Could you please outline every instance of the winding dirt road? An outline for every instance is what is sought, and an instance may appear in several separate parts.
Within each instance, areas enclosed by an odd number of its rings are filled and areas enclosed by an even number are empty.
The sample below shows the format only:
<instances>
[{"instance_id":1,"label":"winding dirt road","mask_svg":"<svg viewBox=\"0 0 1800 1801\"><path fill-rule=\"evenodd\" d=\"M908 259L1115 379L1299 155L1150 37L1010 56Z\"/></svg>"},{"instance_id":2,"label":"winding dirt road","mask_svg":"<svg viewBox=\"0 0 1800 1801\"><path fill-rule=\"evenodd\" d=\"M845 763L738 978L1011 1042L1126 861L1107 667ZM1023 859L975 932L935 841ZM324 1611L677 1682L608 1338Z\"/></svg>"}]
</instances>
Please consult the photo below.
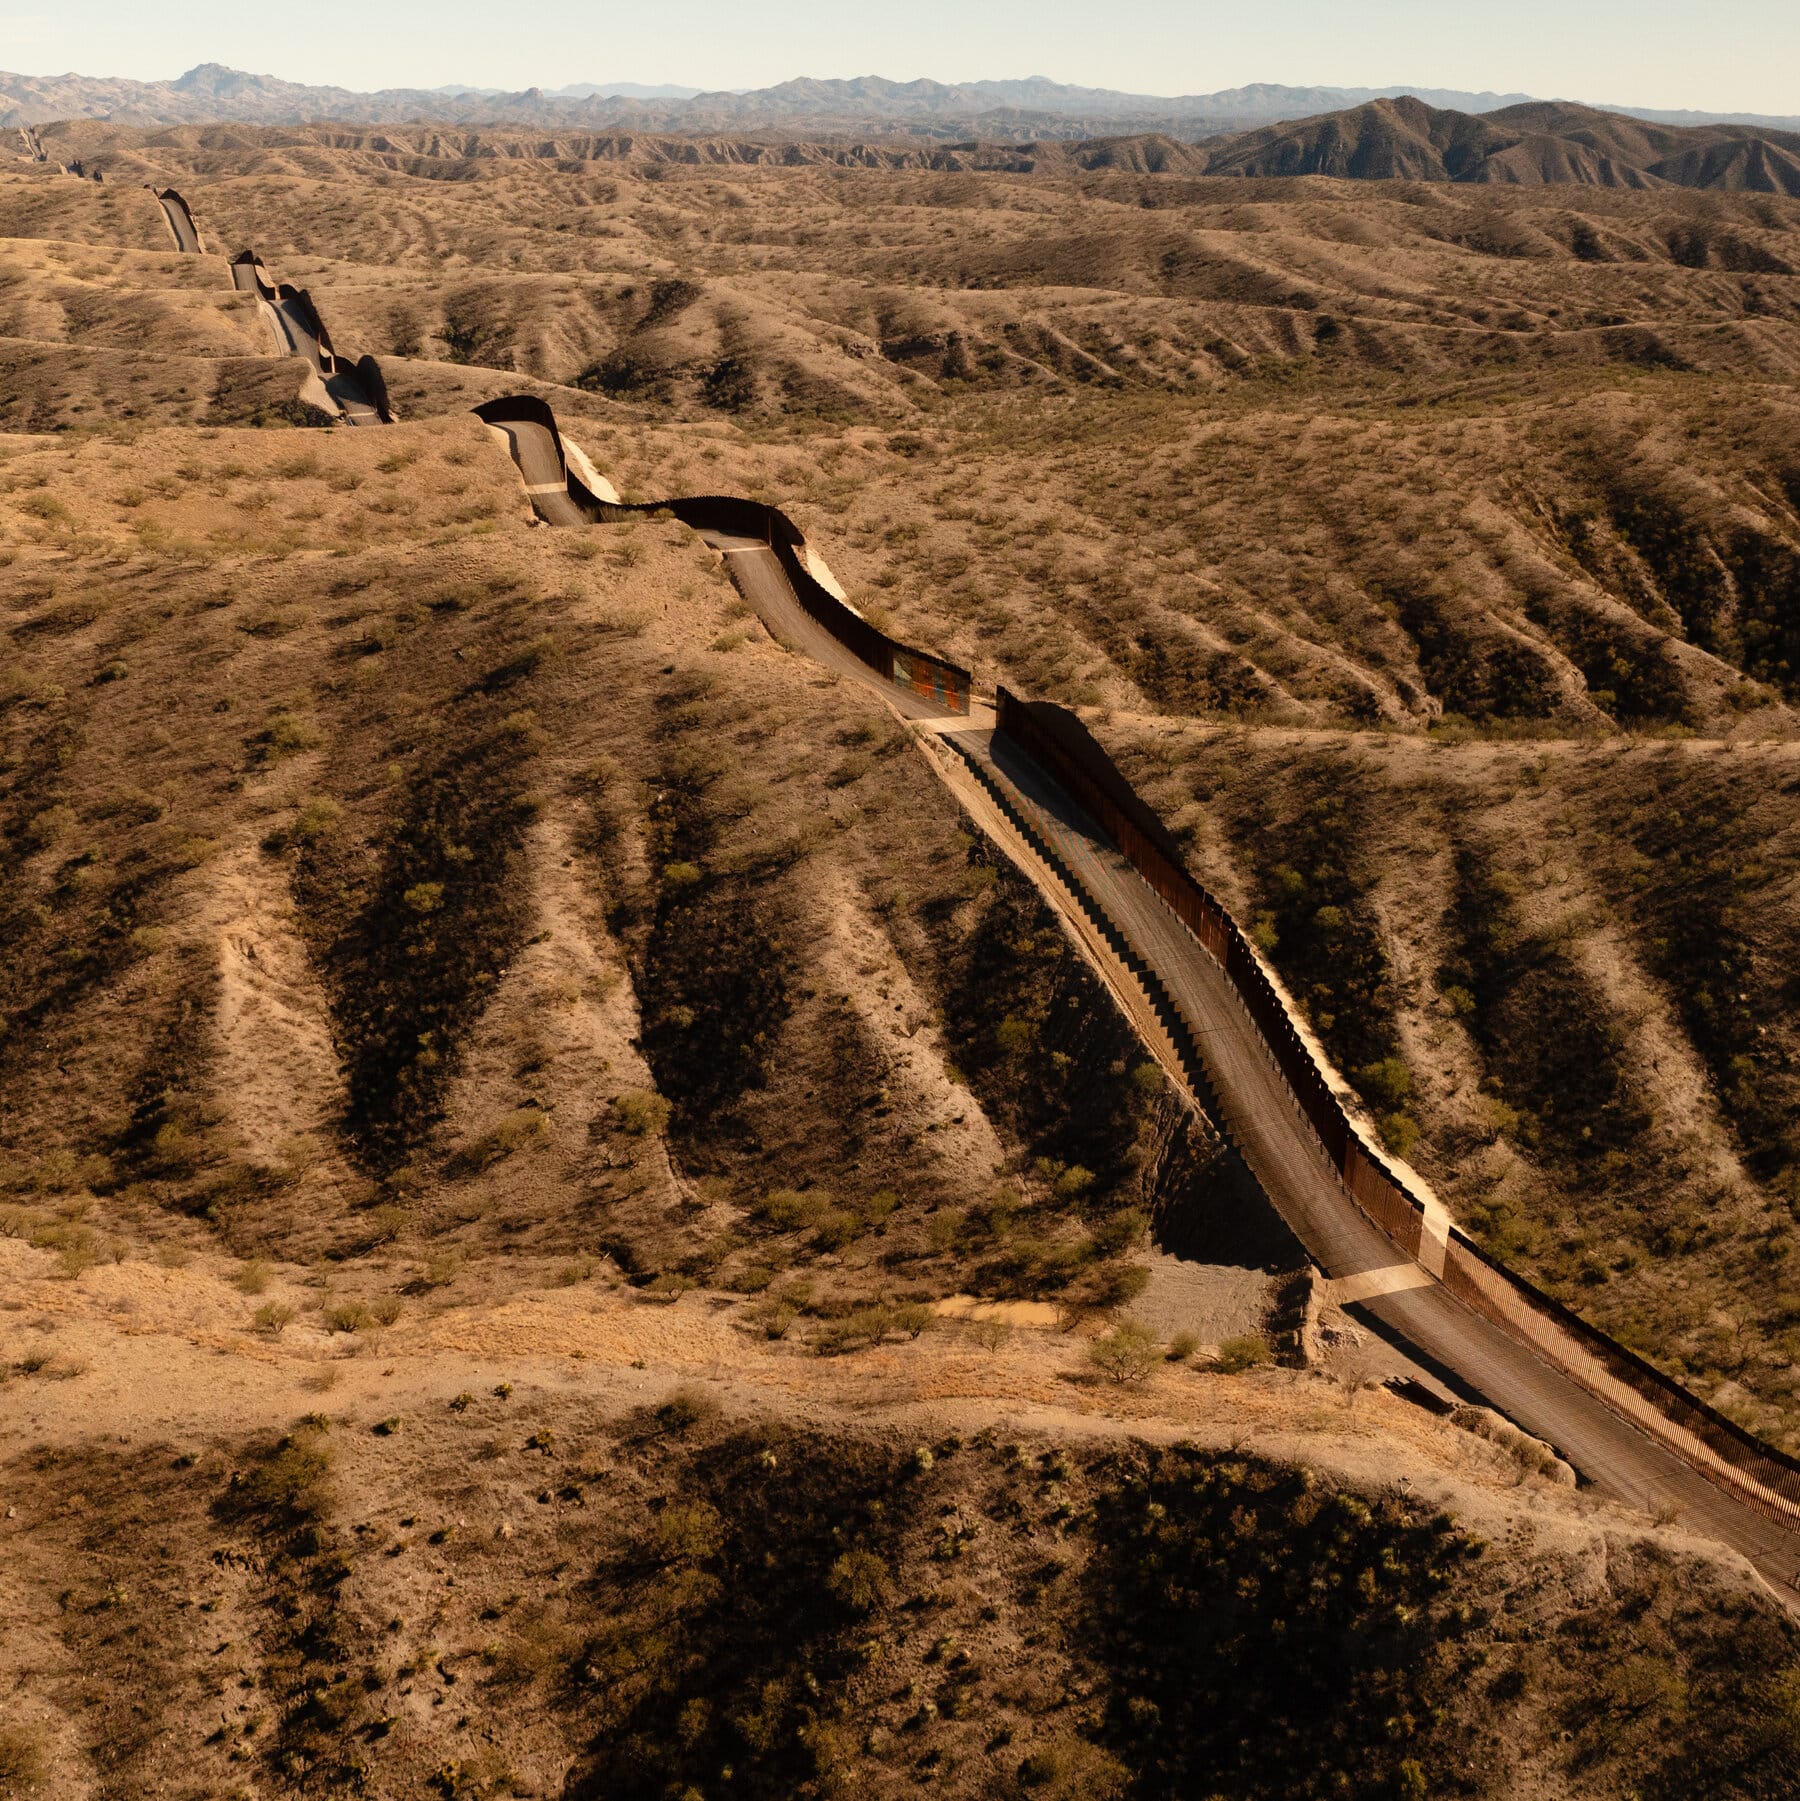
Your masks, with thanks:
<instances>
[{"instance_id":1,"label":"winding dirt road","mask_svg":"<svg viewBox=\"0 0 1800 1801\"><path fill-rule=\"evenodd\" d=\"M1283 1079L1268 1046L1224 970L1085 811L978 705L972 718L884 679L809 615L768 542L705 529L700 534L721 552L736 586L779 642L870 688L899 713L926 726L926 737L972 770L1001 811L981 821L1065 918L1140 1022L1145 988L1159 987L1203 1064L1211 1093L1204 1097L1264 1191L1330 1283L1333 1299L1451 1391L1494 1408L1555 1448L1594 1487L1653 1514L1674 1512L1747 1556L1787 1606L1800 1610L1800 1532L1767 1518L1600 1401L1555 1365L1458 1300L1408 1257L1355 1205ZM538 516L559 527L592 523L606 508L567 467L555 428L516 419L501 423ZM1139 977L1113 958L1080 913L1083 900L1121 934L1145 969ZM1067 885L1048 879L1044 861L1004 829L1006 813L1028 828Z\"/></svg>"}]
</instances>

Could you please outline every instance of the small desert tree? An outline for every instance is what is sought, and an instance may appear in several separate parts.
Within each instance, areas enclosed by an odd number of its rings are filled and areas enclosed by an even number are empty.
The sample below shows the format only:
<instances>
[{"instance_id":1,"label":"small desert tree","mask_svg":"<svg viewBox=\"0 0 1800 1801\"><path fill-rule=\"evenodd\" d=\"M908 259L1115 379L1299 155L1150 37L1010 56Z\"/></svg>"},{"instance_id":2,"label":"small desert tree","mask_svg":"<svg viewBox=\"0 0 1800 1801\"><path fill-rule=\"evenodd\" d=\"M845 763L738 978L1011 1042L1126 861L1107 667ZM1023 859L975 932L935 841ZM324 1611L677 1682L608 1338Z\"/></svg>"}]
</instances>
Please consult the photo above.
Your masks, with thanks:
<instances>
[{"instance_id":1,"label":"small desert tree","mask_svg":"<svg viewBox=\"0 0 1800 1801\"><path fill-rule=\"evenodd\" d=\"M1161 1345L1155 1334L1142 1322L1129 1318L1118 1322L1110 1331L1091 1343L1089 1354L1091 1363L1112 1381L1121 1384L1142 1381L1161 1357Z\"/></svg>"}]
</instances>

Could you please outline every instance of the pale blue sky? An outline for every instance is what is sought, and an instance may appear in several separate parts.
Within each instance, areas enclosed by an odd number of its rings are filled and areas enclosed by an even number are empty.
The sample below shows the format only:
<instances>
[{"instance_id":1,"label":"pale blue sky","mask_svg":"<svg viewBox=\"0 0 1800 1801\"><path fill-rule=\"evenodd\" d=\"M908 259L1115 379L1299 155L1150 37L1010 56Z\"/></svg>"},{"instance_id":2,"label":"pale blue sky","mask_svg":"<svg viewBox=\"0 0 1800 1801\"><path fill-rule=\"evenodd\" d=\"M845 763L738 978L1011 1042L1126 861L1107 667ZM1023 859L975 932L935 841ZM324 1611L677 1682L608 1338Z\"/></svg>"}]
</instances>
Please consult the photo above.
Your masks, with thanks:
<instances>
[{"instance_id":1,"label":"pale blue sky","mask_svg":"<svg viewBox=\"0 0 1800 1801\"><path fill-rule=\"evenodd\" d=\"M1162 94L1205 92L1254 81L1355 86L1398 84L1507 91L1637 105L1800 114L1800 0L1521 0L1480 8L1453 0L1286 0L1278 7L1247 0L826 0L637 0L632 4L538 0L526 5L470 0L313 0L300 7L213 0L0 0L0 70L170 78L201 60L351 89L464 83L511 88L616 79L750 88L797 75L959 79L1043 74L1062 81Z\"/></svg>"}]
</instances>

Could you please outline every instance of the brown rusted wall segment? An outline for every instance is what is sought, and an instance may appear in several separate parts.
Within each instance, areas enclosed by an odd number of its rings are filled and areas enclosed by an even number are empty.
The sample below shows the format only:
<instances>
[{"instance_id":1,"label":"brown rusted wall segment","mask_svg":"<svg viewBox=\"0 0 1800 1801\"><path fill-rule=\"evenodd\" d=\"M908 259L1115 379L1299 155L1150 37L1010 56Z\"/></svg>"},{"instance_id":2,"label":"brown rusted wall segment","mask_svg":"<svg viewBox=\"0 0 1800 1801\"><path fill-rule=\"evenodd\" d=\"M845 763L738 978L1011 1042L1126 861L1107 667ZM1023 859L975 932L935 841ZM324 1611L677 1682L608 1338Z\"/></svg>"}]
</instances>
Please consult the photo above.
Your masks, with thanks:
<instances>
[{"instance_id":1,"label":"brown rusted wall segment","mask_svg":"<svg viewBox=\"0 0 1800 1801\"><path fill-rule=\"evenodd\" d=\"M798 554L805 537L786 514L775 507L735 497L705 496L636 505L628 510L670 513L692 527L759 539L769 543L802 607L820 625L881 677L943 702L953 712L968 714L972 685L971 671L887 636L819 583Z\"/></svg>"},{"instance_id":2,"label":"brown rusted wall segment","mask_svg":"<svg viewBox=\"0 0 1800 1801\"><path fill-rule=\"evenodd\" d=\"M1249 941L1223 906L1190 874L1172 837L1077 717L1052 703L1022 701L1003 687L998 690L998 724L1092 814L1147 882L1222 965L1358 1206L1407 1256L1419 1257L1424 1241L1422 1206L1360 1138L1312 1051L1302 1039ZM1800 1461L1757 1438L1552 1297L1481 1251L1459 1228L1450 1228L1441 1280L1451 1294L1528 1346L1606 1404L1771 1518L1800 1520Z\"/></svg>"},{"instance_id":3,"label":"brown rusted wall segment","mask_svg":"<svg viewBox=\"0 0 1800 1801\"><path fill-rule=\"evenodd\" d=\"M553 410L538 396L512 395L482 403L473 410L490 425L528 422L550 432L570 497L590 518L603 519L664 512L695 529L764 542L776 556L800 605L814 620L882 678L939 701L955 713L968 714L972 687L971 671L889 637L828 591L811 573L799 554L805 537L785 512L764 503L733 496L696 496L641 503L609 502L596 497L568 468Z\"/></svg>"}]
</instances>

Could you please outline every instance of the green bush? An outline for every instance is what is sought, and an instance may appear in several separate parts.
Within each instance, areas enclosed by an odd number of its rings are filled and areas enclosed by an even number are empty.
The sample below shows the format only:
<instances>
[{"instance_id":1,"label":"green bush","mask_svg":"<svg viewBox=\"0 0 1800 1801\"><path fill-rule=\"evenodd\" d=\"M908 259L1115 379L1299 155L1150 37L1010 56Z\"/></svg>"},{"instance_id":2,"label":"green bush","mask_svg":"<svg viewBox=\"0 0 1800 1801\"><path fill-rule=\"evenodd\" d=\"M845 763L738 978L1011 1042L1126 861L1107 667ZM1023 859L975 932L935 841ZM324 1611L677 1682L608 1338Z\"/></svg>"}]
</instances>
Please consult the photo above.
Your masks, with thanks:
<instances>
[{"instance_id":1,"label":"green bush","mask_svg":"<svg viewBox=\"0 0 1800 1801\"><path fill-rule=\"evenodd\" d=\"M653 1091L628 1091L615 1098L613 1105L615 1116L622 1130L634 1136L659 1136L667 1129L672 1111L671 1102Z\"/></svg>"},{"instance_id":2,"label":"green bush","mask_svg":"<svg viewBox=\"0 0 1800 1801\"><path fill-rule=\"evenodd\" d=\"M1365 1097L1377 1107L1396 1110L1404 1106L1413 1091L1410 1070L1399 1056L1391 1056L1363 1066L1357 1073L1357 1085Z\"/></svg>"},{"instance_id":3,"label":"green bush","mask_svg":"<svg viewBox=\"0 0 1800 1801\"><path fill-rule=\"evenodd\" d=\"M887 1593L888 1569L880 1557L868 1550L854 1549L841 1554L832 1565L827 1580L828 1590L850 1610L858 1614L868 1614L880 1605Z\"/></svg>"},{"instance_id":4,"label":"green bush","mask_svg":"<svg viewBox=\"0 0 1800 1801\"><path fill-rule=\"evenodd\" d=\"M812 1341L814 1349L822 1355L838 1354L860 1346L872 1346L879 1343L895 1325L893 1311L885 1306L871 1306L857 1309L843 1318L827 1322L820 1326Z\"/></svg>"},{"instance_id":5,"label":"green bush","mask_svg":"<svg viewBox=\"0 0 1800 1801\"><path fill-rule=\"evenodd\" d=\"M550 1131L549 1117L536 1106L526 1106L517 1110L498 1121L482 1134L471 1148L469 1160L484 1170L530 1146L541 1144L548 1139Z\"/></svg>"},{"instance_id":6,"label":"green bush","mask_svg":"<svg viewBox=\"0 0 1800 1801\"><path fill-rule=\"evenodd\" d=\"M284 1438L259 1465L245 1476L234 1478L233 1487L240 1499L251 1507L296 1518L318 1518L328 1509L332 1453L323 1424L311 1419Z\"/></svg>"},{"instance_id":7,"label":"green bush","mask_svg":"<svg viewBox=\"0 0 1800 1801\"><path fill-rule=\"evenodd\" d=\"M250 1258L242 1264L233 1279L233 1284L244 1294L253 1296L263 1294L268 1287L272 1272L268 1262L260 1258Z\"/></svg>"},{"instance_id":8,"label":"green bush","mask_svg":"<svg viewBox=\"0 0 1800 1801\"><path fill-rule=\"evenodd\" d=\"M1092 1743L1071 1733L1063 1733L1027 1756L1018 1767L1018 1783L1038 1801L1114 1801L1130 1788L1130 1773L1124 1765Z\"/></svg>"},{"instance_id":9,"label":"green bush","mask_svg":"<svg viewBox=\"0 0 1800 1801\"><path fill-rule=\"evenodd\" d=\"M1089 1349L1089 1359L1093 1366L1113 1382L1123 1384L1141 1381L1148 1375L1161 1356L1161 1344L1149 1327L1134 1319L1126 1319L1092 1342Z\"/></svg>"},{"instance_id":10,"label":"green bush","mask_svg":"<svg viewBox=\"0 0 1800 1801\"><path fill-rule=\"evenodd\" d=\"M1220 1345L1214 1367L1220 1373L1237 1374L1269 1362L1271 1357L1271 1351L1265 1339L1259 1333L1226 1338Z\"/></svg>"},{"instance_id":11,"label":"green bush","mask_svg":"<svg viewBox=\"0 0 1800 1801\"><path fill-rule=\"evenodd\" d=\"M306 801L297 815L292 830L293 837L304 842L312 842L328 837L337 830L343 820L343 809L336 801L327 796L315 796Z\"/></svg>"}]
</instances>

